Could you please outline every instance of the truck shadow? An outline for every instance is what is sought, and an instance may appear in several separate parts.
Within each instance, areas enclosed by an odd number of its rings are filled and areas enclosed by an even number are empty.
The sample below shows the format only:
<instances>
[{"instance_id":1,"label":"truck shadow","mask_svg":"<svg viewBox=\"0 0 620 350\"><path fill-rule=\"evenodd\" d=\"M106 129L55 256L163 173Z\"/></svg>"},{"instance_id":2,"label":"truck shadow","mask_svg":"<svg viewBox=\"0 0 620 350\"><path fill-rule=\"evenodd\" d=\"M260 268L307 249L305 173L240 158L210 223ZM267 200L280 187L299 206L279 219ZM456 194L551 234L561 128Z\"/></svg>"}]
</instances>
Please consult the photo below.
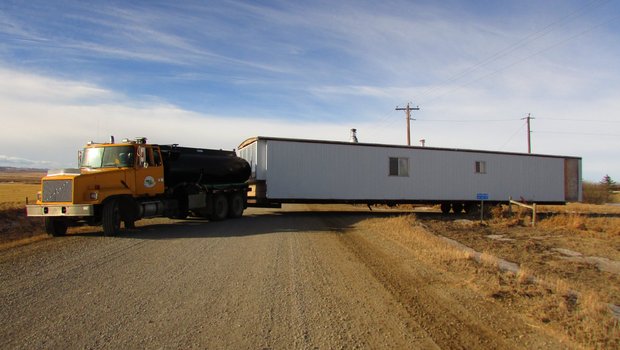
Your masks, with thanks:
<instances>
[{"instance_id":1,"label":"truck shadow","mask_svg":"<svg viewBox=\"0 0 620 350\"><path fill-rule=\"evenodd\" d=\"M238 219L234 219L217 222L211 222L207 220L193 218L178 222L148 225L142 226L134 230L124 230L116 237L120 238L157 240L166 239L193 238L238 237L267 234L282 233L320 233L344 231L352 227L357 223L367 219L376 218L385 218L410 214L411 212L400 211L382 212L356 212L338 211L332 212L285 211L245 216ZM86 235L99 235L102 233L87 233Z\"/></svg>"},{"instance_id":2,"label":"truck shadow","mask_svg":"<svg viewBox=\"0 0 620 350\"><path fill-rule=\"evenodd\" d=\"M270 211L262 213L250 213L238 219L232 219L216 222L198 218L191 218L181 221L149 223L132 230L122 230L115 238L158 240L188 238L195 238L238 237L254 235L282 233L320 233L344 231L351 228L356 224L367 219L387 218L413 214L420 220L436 220L449 221L461 219L479 220L479 215L465 215L443 214L439 212L399 211L400 210L380 211L292 211ZM71 236L92 237L98 237L103 234L100 230L70 234ZM580 215L587 217L618 217L620 214L581 213ZM538 214L539 220L551 217L560 213L544 212Z\"/></svg>"}]
</instances>

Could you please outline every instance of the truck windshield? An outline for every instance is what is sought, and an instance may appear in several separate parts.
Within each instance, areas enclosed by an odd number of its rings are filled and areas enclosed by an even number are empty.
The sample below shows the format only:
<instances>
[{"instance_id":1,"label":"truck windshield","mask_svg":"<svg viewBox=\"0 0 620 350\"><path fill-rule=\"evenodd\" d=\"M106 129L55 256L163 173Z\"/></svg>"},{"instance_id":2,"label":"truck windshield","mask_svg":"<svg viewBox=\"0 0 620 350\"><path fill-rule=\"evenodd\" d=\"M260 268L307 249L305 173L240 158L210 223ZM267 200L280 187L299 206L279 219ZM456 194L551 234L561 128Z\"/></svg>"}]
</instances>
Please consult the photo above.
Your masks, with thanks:
<instances>
[{"instance_id":1,"label":"truck windshield","mask_svg":"<svg viewBox=\"0 0 620 350\"><path fill-rule=\"evenodd\" d=\"M112 147L103 147L85 148L83 151L82 161L80 165L81 167L90 168L105 168L128 167L134 167L134 155L135 151L133 146L114 146Z\"/></svg>"}]
</instances>

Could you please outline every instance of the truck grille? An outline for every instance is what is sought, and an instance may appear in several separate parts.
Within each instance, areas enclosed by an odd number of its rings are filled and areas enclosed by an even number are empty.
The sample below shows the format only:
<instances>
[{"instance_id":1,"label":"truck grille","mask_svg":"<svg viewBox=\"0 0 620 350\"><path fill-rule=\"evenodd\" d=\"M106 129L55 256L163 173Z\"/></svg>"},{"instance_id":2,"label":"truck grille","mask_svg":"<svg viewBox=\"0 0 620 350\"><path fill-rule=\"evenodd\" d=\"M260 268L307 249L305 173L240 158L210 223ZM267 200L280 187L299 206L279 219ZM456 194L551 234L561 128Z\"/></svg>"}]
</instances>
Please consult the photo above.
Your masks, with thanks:
<instances>
[{"instance_id":1,"label":"truck grille","mask_svg":"<svg viewBox=\"0 0 620 350\"><path fill-rule=\"evenodd\" d=\"M42 202L72 202L72 180L44 180L42 188Z\"/></svg>"}]
</instances>

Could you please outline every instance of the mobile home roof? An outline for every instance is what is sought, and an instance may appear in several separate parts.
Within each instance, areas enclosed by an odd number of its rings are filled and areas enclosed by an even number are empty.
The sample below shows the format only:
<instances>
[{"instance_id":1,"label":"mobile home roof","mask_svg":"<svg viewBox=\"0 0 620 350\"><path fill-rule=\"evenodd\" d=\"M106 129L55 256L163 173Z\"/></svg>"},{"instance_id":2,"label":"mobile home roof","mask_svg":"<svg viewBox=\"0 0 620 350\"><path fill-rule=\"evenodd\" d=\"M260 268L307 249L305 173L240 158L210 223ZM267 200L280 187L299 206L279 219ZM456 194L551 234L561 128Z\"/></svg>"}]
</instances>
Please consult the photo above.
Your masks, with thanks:
<instances>
[{"instance_id":1,"label":"mobile home roof","mask_svg":"<svg viewBox=\"0 0 620 350\"><path fill-rule=\"evenodd\" d=\"M365 143L356 143L340 141L315 140L309 139L302 139L286 138L262 136L258 136L245 139L238 147L239 150L259 140L269 140L289 142L307 143L330 144L369 147L394 148L407 149L432 150L436 150L458 152L487 153L492 154L501 154L523 156L530 156L556 158L564 158L581 159L581 157L573 156L550 155L540 154L533 154L513 152L506 152L483 150L462 149L456 148L421 147L419 146L393 145L387 144Z\"/></svg>"}]
</instances>

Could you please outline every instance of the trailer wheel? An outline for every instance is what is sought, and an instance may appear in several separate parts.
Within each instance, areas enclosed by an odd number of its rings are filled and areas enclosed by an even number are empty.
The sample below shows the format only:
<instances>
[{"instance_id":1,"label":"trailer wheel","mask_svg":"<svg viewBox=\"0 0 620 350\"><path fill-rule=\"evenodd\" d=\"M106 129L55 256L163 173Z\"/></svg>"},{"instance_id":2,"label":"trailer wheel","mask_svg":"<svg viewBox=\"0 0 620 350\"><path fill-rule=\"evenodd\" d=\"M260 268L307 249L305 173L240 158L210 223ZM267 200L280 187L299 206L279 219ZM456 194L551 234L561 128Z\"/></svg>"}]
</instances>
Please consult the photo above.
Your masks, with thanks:
<instances>
[{"instance_id":1,"label":"trailer wheel","mask_svg":"<svg viewBox=\"0 0 620 350\"><path fill-rule=\"evenodd\" d=\"M469 203L465 205L464 209L466 214L477 214L479 210L479 206L477 204L473 203Z\"/></svg>"},{"instance_id":2,"label":"trailer wheel","mask_svg":"<svg viewBox=\"0 0 620 350\"><path fill-rule=\"evenodd\" d=\"M450 203L441 203L441 210L443 214L449 214L451 207Z\"/></svg>"},{"instance_id":3,"label":"trailer wheel","mask_svg":"<svg viewBox=\"0 0 620 350\"><path fill-rule=\"evenodd\" d=\"M216 221L220 221L226 219L228 212L228 201L226 196L222 194L217 194L213 199L213 205L212 212L210 216L210 220Z\"/></svg>"},{"instance_id":4,"label":"trailer wheel","mask_svg":"<svg viewBox=\"0 0 620 350\"><path fill-rule=\"evenodd\" d=\"M245 208L245 205L243 195L240 193L234 193L230 196L229 201L228 218L237 218L241 217Z\"/></svg>"},{"instance_id":5,"label":"trailer wheel","mask_svg":"<svg viewBox=\"0 0 620 350\"><path fill-rule=\"evenodd\" d=\"M463 211L464 207L464 204L462 203L452 203L452 209L454 214L459 214Z\"/></svg>"},{"instance_id":6,"label":"trailer wheel","mask_svg":"<svg viewBox=\"0 0 620 350\"><path fill-rule=\"evenodd\" d=\"M46 217L45 220L45 229L48 234L56 237L59 236L63 236L66 234L68 226L66 222L65 221L50 217Z\"/></svg>"},{"instance_id":7,"label":"trailer wheel","mask_svg":"<svg viewBox=\"0 0 620 350\"><path fill-rule=\"evenodd\" d=\"M121 215L119 208L118 200L112 199L104 203L102 215L103 236L114 236L120 231Z\"/></svg>"}]
</instances>

